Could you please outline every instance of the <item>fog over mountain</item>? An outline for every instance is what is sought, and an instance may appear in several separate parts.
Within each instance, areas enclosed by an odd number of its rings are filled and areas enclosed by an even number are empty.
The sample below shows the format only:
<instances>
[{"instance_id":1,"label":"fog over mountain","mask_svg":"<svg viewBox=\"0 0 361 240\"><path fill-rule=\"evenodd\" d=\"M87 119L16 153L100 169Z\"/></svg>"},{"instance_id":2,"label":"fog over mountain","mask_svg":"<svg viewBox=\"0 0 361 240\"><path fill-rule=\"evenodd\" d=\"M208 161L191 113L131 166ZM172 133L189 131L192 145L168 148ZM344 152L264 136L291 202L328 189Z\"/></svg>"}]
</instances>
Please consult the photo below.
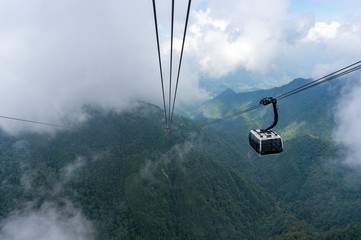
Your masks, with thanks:
<instances>
[{"instance_id":1,"label":"fog over mountain","mask_svg":"<svg viewBox=\"0 0 361 240\"><path fill-rule=\"evenodd\" d=\"M62 171L63 173L59 180L51 183L47 182L50 186L50 193L46 193L46 186L38 186L34 188L34 182L38 172L38 167L32 168L24 167L21 179L21 186L24 190L33 194L34 198L30 201L22 203L22 207L13 211L8 214L7 218L0 220L0 238L6 240L36 240L40 239L57 240L89 240L94 239L94 230L93 223L85 217L81 210L72 203L64 193L64 185L68 183L77 172L82 167L86 164L86 159L79 157L73 161L75 162L67 164ZM40 199L48 194L57 200L51 199L44 202ZM29 166L28 159L24 159L22 165ZM27 147L23 145L22 149L28 151Z\"/></svg>"},{"instance_id":2,"label":"fog over mountain","mask_svg":"<svg viewBox=\"0 0 361 240\"><path fill-rule=\"evenodd\" d=\"M131 108L133 100L140 100L162 105L161 93L152 8L151 2L132 1L128 2L110 1L65 1L50 3L40 0L30 2L23 0L15 1L5 0L0 2L0 86L3 91L0 97L0 115L70 125L84 121L88 118L83 107L89 105L118 111ZM253 2L228 0L222 2L211 0L193 0L182 68L177 105L185 106L206 100L209 94L199 86L199 79L213 78L222 81L230 74L238 71L242 73L238 80L242 82L242 76L252 76L246 81L254 81L253 88L266 88L286 83L297 77L305 77L318 76L355 61L360 54L359 46L361 41L360 14L351 11L358 8L359 3L354 1L345 1L342 6L336 1L321 3L339 9L339 15L330 15L316 7L313 11L302 10L294 12L298 2L286 0L269 1L259 0ZM159 0L157 4L164 70L164 75L168 77L170 25L170 1ZM187 2L177 3L175 18L175 59L179 58L179 53ZM46 128L4 120L0 120L0 126L8 132L17 133L24 131L54 131ZM168 92L168 79L165 79L165 88Z\"/></svg>"},{"instance_id":3,"label":"fog over mountain","mask_svg":"<svg viewBox=\"0 0 361 240\"><path fill-rule=\"evenodd\" d=\"M21 134L13 136L0 132L0 237L6 239L135 239L187 239L251 238L270 239L288 239L294 237L329 239L346 239L351 236L360 236L360 223L359 200L361 196L360 174L354 172L355 165L346 164L353 155L347 151L356 146L351 141L333 142L332 130L350 134L352 122L346 118L335 121L334 115L342 111L338 108L353 112L351 105L354 94L358 94L358 83L352 78L336 80L316 87L279 102L279 123L275 130L284 138L284 152L279 155L260 157L248 145L248 130L271 122L272 108L266 107L203 129L198 128L199 123L175 114L171 133L166 133L162 109L149 103L140 103L131 111L109 112L90 107L86 109L89 119L73 131L61 131L51 137L35 134ZM297 79L279 88L239 94L228 90L205 105L202 113L225 114L258 102L260 97L276 95L310 81L305 79ZM347 123L346 129L336 130Z\"/></svg>"},{"instance_id":4,"label":"fog over mountain","mask_svg":"<svg viewBox=\"0 0 361 240\"><path fill-rule=\"evenodd\" d=\"M0 118L0 239L55 239L149 239L153 238L176 239L284 239L296 237L329 239L334 236L344 240L353 234L361 236L360 205L361 142L356 140L361 134L360 70L348 76L309 90L280 103L279 133L285 138L284 154L259 159L249 147L246 139L249 129L269 123L270 109L263 109L203 130L198 129L199 122L222 117L256 103L262 98L273 96L295 87L311 78L318 78L359 60L361 53L361 18L359 1L305 0L301 6L298 0L223 0L193 0L175 111L185 111L194 120L176 115L171 133L166 134L152 5L151 1L84 0L51 2L44 0L0 0L0 117L11 117L71 126L72 129L57 128ZM157 8L166 96L169 88L170 26L171 1L158 0ZM178 65L187 1L176 1L174 52L174 69ZM255 91L251 93L237 93L237 89Z\"/></svg>"},{"instance_id":5,"label":"fog over mountain","mask_svg":"<svg viewBox=\"0 0 361 240\"><path fill-rule=\"evenodd\" d=\"M347 154L347 158L345 159L345 163L354 169L361 173L361 143L357 140L361 133L360 120L361 122L361 102L360 98L361 90L361 78L359 73L352 84L344 86L343 90L344 94L342 96L335 109L336 114L335 118L336 122L336 128L334 133L334 137L335 141L343 145Z\"/></svg>"}]
</instances>

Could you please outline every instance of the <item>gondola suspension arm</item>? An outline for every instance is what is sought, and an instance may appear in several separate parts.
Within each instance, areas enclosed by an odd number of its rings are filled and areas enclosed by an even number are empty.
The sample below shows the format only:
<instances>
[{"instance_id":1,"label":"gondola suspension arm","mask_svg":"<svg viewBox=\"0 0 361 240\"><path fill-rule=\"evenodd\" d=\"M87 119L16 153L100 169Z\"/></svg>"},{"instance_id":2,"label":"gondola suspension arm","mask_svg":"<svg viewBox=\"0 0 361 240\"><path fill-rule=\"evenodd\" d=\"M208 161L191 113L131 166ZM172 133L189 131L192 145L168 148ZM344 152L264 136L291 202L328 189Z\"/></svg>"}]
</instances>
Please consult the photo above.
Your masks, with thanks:
<instances>
[{"instance_id":1,"label":"gondola suspension arm","mask_svg":"<svg viewBox=\"0 0 361 240\"><path fill-rule=\"evenodd\" d=\"M265 132L273 128L277 125L278 121L278 116L277 105L277 99L272 97L269 97L261 99L260 104L265 105L271 104L272 102L274 113L274 122L268 127L264 129L261 129L262 132Z\"/></svg>"}]
</instances>

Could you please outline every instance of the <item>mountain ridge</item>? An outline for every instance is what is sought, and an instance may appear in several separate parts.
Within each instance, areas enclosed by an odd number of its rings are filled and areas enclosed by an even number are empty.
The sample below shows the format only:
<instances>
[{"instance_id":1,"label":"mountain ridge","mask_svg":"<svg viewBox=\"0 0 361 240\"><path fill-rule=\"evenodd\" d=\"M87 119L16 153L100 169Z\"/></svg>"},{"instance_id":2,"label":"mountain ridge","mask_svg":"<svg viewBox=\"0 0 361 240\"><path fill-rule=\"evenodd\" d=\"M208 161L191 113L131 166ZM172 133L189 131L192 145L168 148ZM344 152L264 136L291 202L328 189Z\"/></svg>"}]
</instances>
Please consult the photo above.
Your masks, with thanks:
<instances>
[{"instance_id":1,"label":"mountain ridge","mask_svg":"<svg viewBox=\"0 0 361 240\"><path fill-rule=\"evenodd\" d=\"M287 139L301 134L309 134L328 138L332 138L333 117L329 110L336 104L336 99L340 92L340 88L336 88L340 83L330 83L311 88L306 91L278 101L279 122L275 129L284 134ZM274 97L287 92L310 82L310 79L306 79L298 78L283 86L265 90L241 93L236 93L227 90L193 111L188 112L188 115L201 124L233 114L254 106L258 105L260 100L265 97ZM273 121L273 111L271 107L267 106L255 110L218 123L207 127L215 129L245 131L251 129L264 127ZM313 121L313 116L317 116L318 121ZM324 116L323 118L318 116Z\"/></svg>"},{"instance_id":2,"label":"mountain ridge","mask_svg":"<svg viewBox=\"0 0 361 240\"><path fill-rule=\"evenodd\" d=\"M353 172L342 164L343 154L329 136L323 134L329 123L332 128L331 118L324 118L330 101L326 101L334 92L335 85L321 86L279 102L280 120L277 130L284 138L285 149L283 154L260 158L249 146L247 137L249 129L269 123L273 117L271 107L199 130L198 123L190 119L175 115L172 130L167 134L162 110L158 106L140 102L135 109L120 113L89 109L90 119L77 130L61 132L51 138L33 134L11 137L0 133L0 231L13 212L28 211L31 205L35 211L48 202L62 209L65 201L72 201L94 225L95 239L255 239L314 238L323 239L357 233L361 228L358 220L361 216L358 210L361 185L355 183L352 187L345 185L344 179ZM286 87L250 93L235 93L227 90L217 100L223 109L215 109L206 104L204 108L224 115L259 102L259 96L266 97L287 89L292 89L307 80L299 79ZM354 183L359 182L359 177L354 177Z\"/></svg>"},{"instance_id":3,"label":"mountain ridge","mask_svg":"<svg viewBox=\"0 0 361 240\"><path fill-rule=\"evenodd\" d=\"M14 148L2 157L8 156L13 165L12 169L5 169L0 181L5 181L11 176L15 177L10 186L18 191L14 192L6 188L1 188L0 220L7 217L6 209L18 209L29 201L41 207L47 200L59 206L65 197L80 206L85 216L96 223L97 239L130 239L139 238L143 239L158 238L166 239L203 238L248 238L252 235L250 228L255 225L259 218L269 213L274 204L254 181L241 169L236 171L232 167L239 159L239 155L233 152L218 136L199 130L193 121L178 116L174 117L174 129L167 136L164 128L163 113L157 106L142 103L136 110L119 114L93 111L91 119L79 130L60 133L54 138L39 142L37 136L30 136L20 139L10 140L12 145L18 141L26 142L22 151L26 152L26 163L20 158L11 158L12 155L25 157L22 153ZM67 175L67 182L63 178L68 166L79 166L75 175ZM24 176L30 176L30 187L25 190L19 180ZM61 191L54 192L54 186L63 186ZM25 164L29 166L23 170L20 166ZM19 199L19 202L11 202L13 198Z\"/></svg>"}]
</instances>

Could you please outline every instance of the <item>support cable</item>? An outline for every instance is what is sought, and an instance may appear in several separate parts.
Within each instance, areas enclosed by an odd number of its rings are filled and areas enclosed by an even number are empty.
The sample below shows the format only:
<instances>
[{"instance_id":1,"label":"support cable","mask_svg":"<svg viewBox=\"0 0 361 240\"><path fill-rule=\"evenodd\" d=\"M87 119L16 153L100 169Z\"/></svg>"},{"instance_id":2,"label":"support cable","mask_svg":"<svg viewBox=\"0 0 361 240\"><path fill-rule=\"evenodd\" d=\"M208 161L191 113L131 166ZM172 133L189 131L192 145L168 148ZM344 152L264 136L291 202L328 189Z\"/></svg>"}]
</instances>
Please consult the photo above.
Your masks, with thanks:
<instances>
[{"instance_id":1,"label":"support cable","mask_svg":"<svg viewBox=\"0 0 361 240\"><path fill-rule=\"evenodd\" d=\"M350 65L323 77L301 86L294 89L278 96L274 99L280 100L288 97L303 91L324 83L335 79L340 77L358 70L361 69L361 60ZM199 126L199 128L203 128L204 126L212 124L238 116L247 112L249 112L263 106L263 105L259 104L236 113L227 116L223 118L217 119L207 123Z\"/></svg>"},{"instance_id":2,"label":"support cable","mask_svg":"<svg viewBox=\"0 0 361 240\"><path fill-rule=\"evenodd\" d=\"M153 9L155 26L156 34L157 46L158 52L158 56L160 72L161 79L162 93L164 109L165 120L166 122L166 126L168 126L168 122L167 115L165 99L164 85L163 74L161 57L160 48L159 37L158 26L157 17L155 0L153 0Z\"/></svg>"},{"instance_id":3,"label":"support cable","mask_svg":"<svg viewBox=\"0 0 361 240\"><path fill-rule=\"evenodd\" d=\"M321 84L327 82L345 75L355 71L359 69L361 69L361 65L359 65L357 66L346 70L342 72L336 71L340 73L331 76L327 78L321 78L325 80L323 80L315 83L311 85L307 84L295 89L287 94L283 94L275 98L279 100L286 98L295 94L303 91L313 87Z\"/></svg>"},{"instance_id":4,"label":"support cable","mask_svg":"<svg viewBox=\"0 0 361 240\"><path fill-rule=\"evenodd\" d=\"M0 118L11 120L20 121L30 123L36 124L49 126L53 127L57 127L71 129L75 129L75 128L63 125L49 123L36 121L24 119L11 117L7 116L0 116Z\"/></svg>"},{"instance_id":5,"label":"support cable","mask_svg":"<svg viewBox=\"0 0 361 240\"><path fill-rule=\"evenodd\" d=\"M361 63L361 60L339 70L322 77L308 83L304 85L290 91L282 94L276 97L278 99L284 98L282 97L291 93L296 91L300 89L313 84L320 81L333 75L340 72L345 70L353 66L357 65Z\"/></svg>"},{"instance_id":6,"label":"support cable","mask_svg":"<svg viewBox=\"0 0 361 240\"><path fill-rule=\"evenodd\" d=\"M189 18L191 5L191 0L189 0L188 5L186 18L184 30L183 37L181 52L180 57L179 63L177 76L176 85L174 96L173 103L170 120L170 124L172 123L174 111L175 104L177 93L179 80L181 67L183 58L183 54L185 42L187 29L188 25Z\"/></svg>"},{"instance_id":7,"label":"support cable","mask_svg":"<svg viewBox=\"0 0 361 240\"><path fill-rule=\"evenodd\" d=\"M254 106L241 111L235 113L227 116L223 118L217 119L212 121L199 126L199 128L202 128L208 125L218 123L218 122L226 120L240 115L254 110L263 106L264 105L256 105Z\"/></svg>"},{"instance_id":8,"label":"support cable","mask_svg":"<svg viewBox=\"0 0 361 240\"><path fill-rule=\"evenodd\" d=\"M173 58L173 44L174 26L174 0L172 0L171 18L171 39L170 56L170 72L169 89L169 103L168 107L169 121L169 126L166 127L169 128L170 128L171 122L171 102L172 84L172 76Z\"/></svg>"}]
</instances>

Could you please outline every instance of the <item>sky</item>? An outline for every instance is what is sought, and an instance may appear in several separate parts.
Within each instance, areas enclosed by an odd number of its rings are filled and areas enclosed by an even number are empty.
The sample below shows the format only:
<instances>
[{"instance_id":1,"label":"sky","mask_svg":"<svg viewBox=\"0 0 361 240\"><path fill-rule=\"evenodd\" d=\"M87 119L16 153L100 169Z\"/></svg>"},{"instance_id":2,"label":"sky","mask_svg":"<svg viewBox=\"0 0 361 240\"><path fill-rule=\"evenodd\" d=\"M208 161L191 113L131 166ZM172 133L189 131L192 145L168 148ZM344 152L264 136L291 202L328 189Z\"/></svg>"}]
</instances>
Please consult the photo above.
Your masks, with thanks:
<instances>
[{"instance_id":1,"label":"sky","mask_svg":"<svg viewBox=\"0 0 361 240\"><path fill-rule=\"evenodd\" d=\"M343 18L348 15L352 15L360 11L358 10L361 6L358 0L345 0L347 1L331 0L328 1L324 0L291 0L291 4L289 9L291 13L296 14L302 14L308 12L312 12L317 13L314 18L318 21L334 21Z\"/></svg>"},{"instance_id":2,"label":"sky","mask_svg":"<svg viewBox=\"0 0 361 240\"><path fill-rule=\"evenodd\" d=\"M52 2L44 0L0 0L0 90L0 115L66 125L73 125L83 122L88 118L83 106L93 106L108 110L121 111L131 108L135 100L147 101L162 106L161 87L151 1L82 0L76 1L67 0ZM246 0L193 0L175 109L207 100L211 94L199 86L200 81L211 79L222 82L230 75L239 75L239 80L258 88L267 88L284 84L298 77L317 77L358 60L361 50L361 2L354 0L272 0L256 0L251 2ZM157 8L166 96L169 88L170 22L170 0L157 0ZM178 62L187 4L187 1L176 1L173 81L172 86L174 91L176 69ZM7 132L15 134L26 131L47 132L55 129L35 125L0 119L0 127Z\"/></svg>"}]
</instances>

